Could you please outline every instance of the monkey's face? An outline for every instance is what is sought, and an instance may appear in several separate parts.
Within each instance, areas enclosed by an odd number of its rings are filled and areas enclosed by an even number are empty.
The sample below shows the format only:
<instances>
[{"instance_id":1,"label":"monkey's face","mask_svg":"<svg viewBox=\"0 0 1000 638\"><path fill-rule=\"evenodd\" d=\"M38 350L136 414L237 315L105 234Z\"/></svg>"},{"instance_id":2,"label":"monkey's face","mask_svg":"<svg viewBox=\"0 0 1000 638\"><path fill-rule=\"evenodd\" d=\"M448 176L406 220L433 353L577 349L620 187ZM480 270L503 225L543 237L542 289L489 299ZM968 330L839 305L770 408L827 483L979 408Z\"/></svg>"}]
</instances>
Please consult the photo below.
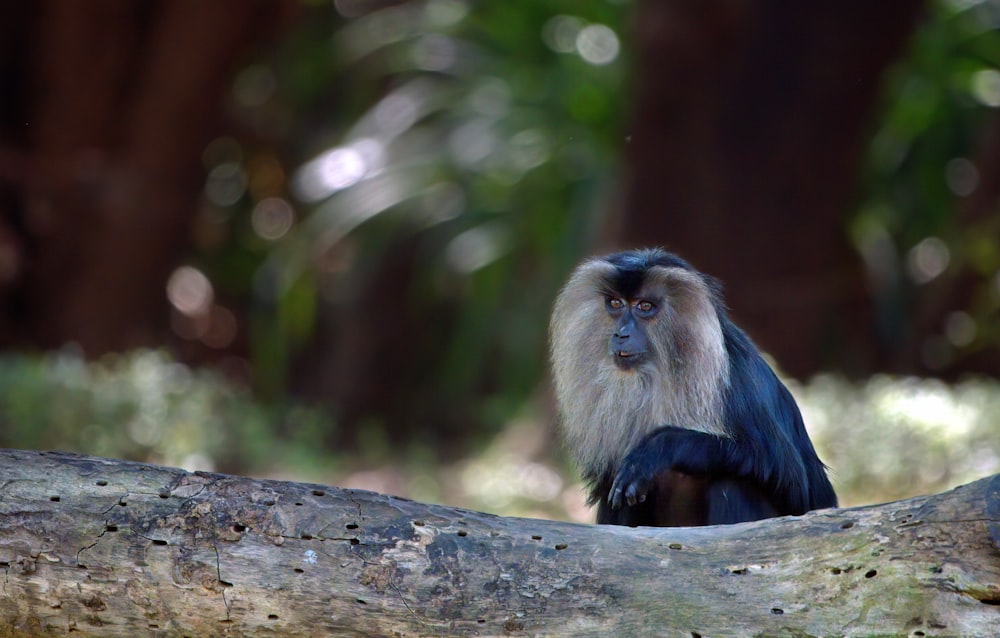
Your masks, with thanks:
<instances>
[{"instance_id":1,"label":"monkey's face","mask_svg":"<svg viewBox=\"0 0 1000 638\"><path fill-rule=\"evenodd\" d=\"M654 428L666 424L724 435L726 430L720 418L721 391L726 385L728 361L711 281L678 258L658 249L623 252L584 261L574 272L556 299L550 325L553 374L566 441L589 480L597 481L613 468Z\"/></svg>"},{"instance_id":2,"label":"monkey's face","mask_svg":"<svg viewBox=\"0 0 1000 638\"><path fill-rule=\"evenodd\" d=\"M613 329L608 342L609 353L616 366L623 370L630 370L648 360L651 355L651 343L649 327L656 317L660 308L660 301L643 297L629 298L608 293L605 298L605 309L613 325Z\"/></svg>"}]
</instances>

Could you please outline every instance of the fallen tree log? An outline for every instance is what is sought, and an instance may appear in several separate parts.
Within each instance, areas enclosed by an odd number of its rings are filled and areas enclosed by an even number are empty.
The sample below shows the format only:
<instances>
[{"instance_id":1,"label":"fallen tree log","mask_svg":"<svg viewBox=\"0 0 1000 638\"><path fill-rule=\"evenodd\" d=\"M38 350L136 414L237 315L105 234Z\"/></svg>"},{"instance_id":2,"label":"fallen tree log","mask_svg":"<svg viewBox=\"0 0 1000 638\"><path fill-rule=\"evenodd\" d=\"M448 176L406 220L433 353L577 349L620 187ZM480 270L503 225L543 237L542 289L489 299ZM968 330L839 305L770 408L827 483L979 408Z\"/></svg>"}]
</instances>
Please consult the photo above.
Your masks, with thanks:
<instances>
[{"instance_id":1,"label":"fallen tree log","mask_svg":"<svg viewBox=\"0 0 1000 638\"><path fill-rule=\"evenodd\" d=\"M354 490L204 473L59 453L0 450L0 562L5 572L0 600L0 635L187 636L439 636L443 635L498 636L941 635L1000 636L1000 474L942 494L871 507L824 511L754 523L708 528L630 529L500 517Z\"/></svg>"}]
</instances>

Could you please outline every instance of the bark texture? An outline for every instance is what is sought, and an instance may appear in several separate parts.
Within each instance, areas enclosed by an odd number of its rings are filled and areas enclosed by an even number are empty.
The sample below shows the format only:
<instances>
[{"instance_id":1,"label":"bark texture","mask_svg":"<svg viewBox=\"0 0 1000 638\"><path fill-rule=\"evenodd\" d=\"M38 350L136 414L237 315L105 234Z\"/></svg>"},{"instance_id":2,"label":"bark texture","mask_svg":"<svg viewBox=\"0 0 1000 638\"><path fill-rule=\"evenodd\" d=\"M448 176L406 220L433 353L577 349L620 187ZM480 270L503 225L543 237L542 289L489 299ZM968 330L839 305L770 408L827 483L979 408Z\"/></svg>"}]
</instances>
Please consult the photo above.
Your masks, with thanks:
<instances>
[{"instance_id":1,"label":"bark texture","mask_svg":"<svg viewBox=\"0 0 1000 638\"><path fill-rule=\"evenodd\" d=\"M0 562L5 572L0 598L0 635L161 636L466 636L939 635L994 636L1000 634L1000 474L940 495L851 510L832 510L756 523L711 528L629 529L499 517L354 490L202 473L68 454L0 450Z\"/></svg>"}]
</instances>

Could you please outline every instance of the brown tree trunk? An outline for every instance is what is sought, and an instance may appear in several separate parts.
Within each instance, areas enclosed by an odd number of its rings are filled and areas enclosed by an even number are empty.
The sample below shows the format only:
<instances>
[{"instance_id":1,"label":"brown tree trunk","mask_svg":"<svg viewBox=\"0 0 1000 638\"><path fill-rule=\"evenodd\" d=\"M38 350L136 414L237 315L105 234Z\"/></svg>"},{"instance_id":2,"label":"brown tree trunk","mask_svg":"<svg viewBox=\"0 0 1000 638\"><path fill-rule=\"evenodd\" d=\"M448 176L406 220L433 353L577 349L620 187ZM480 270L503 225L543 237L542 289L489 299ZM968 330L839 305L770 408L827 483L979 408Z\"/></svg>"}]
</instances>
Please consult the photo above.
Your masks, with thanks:
<instances>
[{"instance_id":1,"label":"brown tree trunk","mask_svg":"<svg viewBox=\"0 0 1000 638\"><path fill-rule=\"evenodd\" d=\"M1000 632L1000 474L943 494L867 508L821 511L802 516L713 528L631 529L499 517L352 490L203 473L72 455L7 450L0 453L0 564L6 569L0 596L0 635L15 636L74 632L81 636L316 636L466 636L937 635L997 636Z\"/></svg>"},{"instance_id":2,"label":"brown tree trunk","mask_svg":"<svg viewBox=\"0 0 1000 638\"><path fill-rule=\"evenodd\" d=\"M696 267L723 280L734 317L789 373L801 377L828 365L855 371L870 370L874 363L866 353L875 351L864 273L846 235L845 217L853 197L864 140L884 69L899 54L920 13L919 0L893 0L886 2L801 3L676 0L641 2L636 23L638 48L637 101L626 148L629 170L621 233L627 245L660 243L689 259Z\"/></svg>"},{"instance_id":3,"label":"brown tree trunk","mask_svg":"<svg viewBox=\"0 0 1000 638\"><path fill-rule=\"evenodd\" d=\"M268 2L176 0L156 2L46 0L16 12L15 21L0 25L0 38L13 37L0 58L5 94L19 96L0 124L0 257L13 255L12 275L0 280L6 303L0 343L24 342L51 348L73 340L90 355L158 342L166 322L164 284L185 243L203 179L200 155L215 131L231 75L247 46L285 23L297 4L292 0Z\"/></svg>"}]
</instances>

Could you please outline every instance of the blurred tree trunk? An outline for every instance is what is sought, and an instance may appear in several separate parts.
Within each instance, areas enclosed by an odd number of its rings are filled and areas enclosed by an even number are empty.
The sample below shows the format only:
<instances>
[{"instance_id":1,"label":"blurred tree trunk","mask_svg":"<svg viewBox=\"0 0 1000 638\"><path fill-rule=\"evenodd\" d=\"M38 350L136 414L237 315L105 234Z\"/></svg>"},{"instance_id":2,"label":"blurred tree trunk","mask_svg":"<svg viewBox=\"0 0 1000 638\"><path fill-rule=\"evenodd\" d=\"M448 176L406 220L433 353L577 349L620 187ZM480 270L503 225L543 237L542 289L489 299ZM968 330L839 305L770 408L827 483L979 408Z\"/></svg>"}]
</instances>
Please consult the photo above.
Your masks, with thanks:
<instances>
[{"instance_id":1,"label":"blurred tree trunk","mask_svg":"<svg viewBox=\"0 0 1000 638\"><path fill-rule=\"evenodd\" d=\"M0 117L0 293L4 305L0 318L0 344L25 343L48 348L76 341L89 356L161 341L167 317L164 283L186 242L203 180L200 155L216 129L231 75L246 48L286 23L296 7L294 0L267 2L178 0L139 2L128 0L51 0L28 3L6 3L0 12L0 76L5 96Z\"/></svg>"},{"instance_id":2,"label":"blurred tree trunk","mask_svg":"<svg viewBox=\"0 0 1000 638\"><path fill-rule=\"evenodd\" d=\"M682 254L698 268L723 280L733 317L792 375L804 376L826 366L863 372L878 364L872 324L864 272L845 232L845 217L853 198L869 120L877 101L882 73L901 51L921 12L921 1L819 3L647 1L639 5L636 22L638 67L637 100L626 151L630 172L620 234L627 245L659 243Z\"/></svg>"}]
</instances>

